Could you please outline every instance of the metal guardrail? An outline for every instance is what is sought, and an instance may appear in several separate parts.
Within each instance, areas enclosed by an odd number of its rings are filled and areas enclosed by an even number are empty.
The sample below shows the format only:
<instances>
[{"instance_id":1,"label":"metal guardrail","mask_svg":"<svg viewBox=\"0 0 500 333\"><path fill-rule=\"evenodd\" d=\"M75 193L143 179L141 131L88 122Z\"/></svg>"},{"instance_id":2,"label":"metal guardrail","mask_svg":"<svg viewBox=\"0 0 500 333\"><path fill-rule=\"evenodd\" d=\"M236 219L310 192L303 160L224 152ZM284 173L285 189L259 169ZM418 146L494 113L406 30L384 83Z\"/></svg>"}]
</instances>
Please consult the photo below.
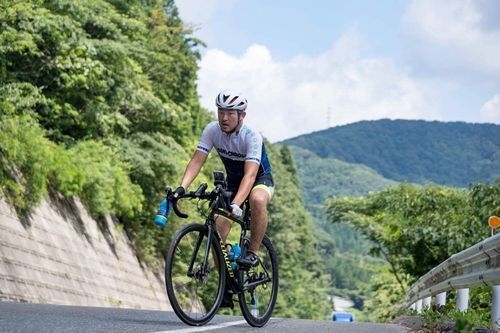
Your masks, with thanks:
<instances>
[{"instance_id":1,"label":"metal guardrail","mask_svg":"<svg viewBox=\"0 0 500 333\"><path fill-rule=\"evenodd\" d=\"M448 259L425 274L412 286L401 306L404 308L409 308L418 302L451 290L476 287L482 285L488 285L493 287L492 316L492 325L494 329L498 330L498 323L500 319L500 234L496 234L478 243L463 251L453 255ZM429 299L426 305L430 305Z\"/></svg>"}]
</instances>

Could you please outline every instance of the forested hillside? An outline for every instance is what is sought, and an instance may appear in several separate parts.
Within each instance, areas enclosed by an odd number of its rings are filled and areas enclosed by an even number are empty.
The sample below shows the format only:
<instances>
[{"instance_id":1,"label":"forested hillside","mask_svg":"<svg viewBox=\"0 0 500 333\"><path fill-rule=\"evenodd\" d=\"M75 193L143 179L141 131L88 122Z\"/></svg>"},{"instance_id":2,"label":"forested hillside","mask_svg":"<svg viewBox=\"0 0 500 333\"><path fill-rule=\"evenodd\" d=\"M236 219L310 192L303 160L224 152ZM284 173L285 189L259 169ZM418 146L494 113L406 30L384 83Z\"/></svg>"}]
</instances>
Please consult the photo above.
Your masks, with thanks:
<instances>
[{"instance_id":1,"label":"forested hillside","mask_svg":"<svg viewBox=\"0 0 500 333\"><path fill-rule=\"evenodd\" d=\"M431 183L453 186L466 187L475 182L491 181L500 176L500 125L488 124L474 124L459 122L434 122L411 120L380 120L376 121L367 121L336 127L286 140L281 143L301 147L310 151L322 158L334 158L345 162L365 165L373 169L385 178L400 182Z\"/></svg>"},{"instance_id":2,"label":"forested hillside","mask_svg":"<svg viewBox=\"0 0 500 333\"><path fill-rule=\"evenodd\" d=\"M292 153L297 170L297 172L303 188L307 189L304 193L304 197L306 204L322 204L326 198L333 196L355 196L364 195L369 192L379 191L393 185L397 185L397 181L392 181L383 177L377 172L366 165L347 163L332 157L321 157L312 151L291 145L289 147Z\"/></svg>"},{"instance_id":3,"label":"forested hillside","mask_svg":"<svg viewBox=\"0 0 500 333\"><path fill-rule=\"evenodd\" d=\"M196 90L197 66L203 42L195 39L180 19L174 1L89 0L85 1L59 0L35 0L27 1L5 0L0 5L0 195L24 216L42 200L52 195L63 195L69 200L78 196L96 219L110 214L123 224L142 262L158 269L172 236L185 221L171 216L165 229L158 228L151 222L166 185L177 186L203 127L214 116L200 107ZM278 187L270 208L269 234L279 254L281 277L281 286L275 316L310 318L323 318L332 310L325 297L330 278L324 274L323 263L317 252L310 218L304 208L290 152L287 148L268 144L268 149ZM212 183L211 176L214 168L221 168L216 156L212 157L194 186L202 182ZM198 216L195 207L185 207L191 218Z\"/></svg>"}]
</instances>

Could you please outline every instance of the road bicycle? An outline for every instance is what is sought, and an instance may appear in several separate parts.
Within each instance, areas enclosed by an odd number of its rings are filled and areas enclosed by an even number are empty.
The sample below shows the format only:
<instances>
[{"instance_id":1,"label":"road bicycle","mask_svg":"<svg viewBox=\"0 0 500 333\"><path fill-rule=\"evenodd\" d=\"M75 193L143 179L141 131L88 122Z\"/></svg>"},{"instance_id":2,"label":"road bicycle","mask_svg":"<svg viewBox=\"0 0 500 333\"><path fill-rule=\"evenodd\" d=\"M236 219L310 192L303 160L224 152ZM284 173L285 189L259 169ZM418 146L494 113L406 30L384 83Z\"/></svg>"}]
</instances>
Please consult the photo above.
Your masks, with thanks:
<instances>
[{"instance_id":1,"label":"road bicycle","mask_svg":"<svg viewBox=\"0 0 500 333\"><path fill-rule=\"evenodd\" d=\"M214 171L214 189L208 193L206 183L200 185L198 189L175 198L171 189L167 189L167 199L172 203L172 207L177 216L184 218L189 217L178 208L178 202L183 199L199 199L198 205L208 202L208 208L205 212L206 216L204 223L192 223L185 226L174 236L166 256L165 278L167 293L172 307L177 316L186 324L198 327L209 322L219 310L225 291L238 296L238 302L244 318L251 326L262 327L268 322L274 309L277 297L279 280L277 255L269 237L265 235L259 249L259 261L257 266L251 268L235 267L235 263L229 260L228 245L223 243L215 225L216 218L225 218L240 225L241 231L239 242L242 256L248 251L250 240L247 234L250 230L251 216L248 200L243 204L243 215L239 218L230 215L227 209L230 205L231 192L227 192L224 172Z\"/></svg>"}]
</instances>

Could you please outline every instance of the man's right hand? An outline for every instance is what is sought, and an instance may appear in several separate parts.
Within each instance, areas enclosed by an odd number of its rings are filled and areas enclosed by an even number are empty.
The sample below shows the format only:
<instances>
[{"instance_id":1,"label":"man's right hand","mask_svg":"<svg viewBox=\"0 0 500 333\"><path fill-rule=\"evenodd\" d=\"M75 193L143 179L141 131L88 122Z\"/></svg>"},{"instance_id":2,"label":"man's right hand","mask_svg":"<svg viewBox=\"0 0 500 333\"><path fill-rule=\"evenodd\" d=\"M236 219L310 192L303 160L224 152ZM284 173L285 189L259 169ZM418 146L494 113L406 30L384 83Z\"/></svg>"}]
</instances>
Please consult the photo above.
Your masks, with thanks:
<instances>
[{"instance_id":1,"label":"man's right hand","mask_svg":"<svg viewBox=\"0 0 500 333\"><path fill-rule=\"evenodd\" d=\"M178 197L183 195L185 194L185 190L182 186L178 186L180 187L177 187L173 194L174 194L174 198L178 198Z\"/></svg>"},{"instance_id":2,"label":"man's right hand","mask_svg":"<svg viewBox=\"0 0 500 333\"><path fill-rule=\"evenodd\" d=\"M241 217L242 215L242 210L240 206L234 203L233 203L230 205L231 209L231 213L236 217Z\"/></svg>"}]
</instances>

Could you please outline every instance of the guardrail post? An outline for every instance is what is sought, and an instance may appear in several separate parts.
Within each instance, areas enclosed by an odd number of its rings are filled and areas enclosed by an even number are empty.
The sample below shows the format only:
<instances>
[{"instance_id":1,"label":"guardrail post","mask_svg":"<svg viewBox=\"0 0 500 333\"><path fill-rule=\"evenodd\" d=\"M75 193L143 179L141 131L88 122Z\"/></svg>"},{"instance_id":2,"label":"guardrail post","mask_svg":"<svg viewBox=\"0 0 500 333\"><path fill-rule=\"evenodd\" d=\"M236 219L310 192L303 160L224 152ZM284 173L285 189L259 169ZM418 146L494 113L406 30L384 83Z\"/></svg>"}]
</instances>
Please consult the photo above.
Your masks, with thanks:
<instances>
[{"instance_id":1,"label":"guardrail post","mask_svg":"<svg viewBox=\"0 0 500 333\"><path fill-rule=\"evenodd\" d=\"M493 287L492 300L492 305L491 324L492 328L494 332L500 332L500 285L494 285Z\"/></svg>"},{"instance_id":2,"label":"guardrail post","mask_svg":"<svg viewBox=\"0 0 500 333\"><path fill-rule=\"evenodd\" d=\"M446 302L446 298L447 294L446 292L443 292L436 295L436 303L437 307L445 306Z\"/></svg>"},{"instance_id":3,"label":"guardrail post","mask_svg":"<svg viewBox=\"0 0 500 333\"><path fill-rule=\"evenodd\" d=\"M431 307L431 305L432 297L430 296L423 299L423 301L422 306L424 310L426 309L430 309Z\"/></svg>"},{"instance_id":4,"label":"guardrail post","mask_svg":"<svg viewBox=\"0 0 500 333\"><path fill-rule=\"evenodd\" d=\"M464 288L462 289L458 289L457 292L457 296L456 305L458 310L462 312L466 312L468 308L469 296L469 290L468 288Z\"/></svg>"},{"instance_id":5,"label":"guardrail post","mask_svg":"<svg viewBox=\"0 0 500 333\"><path fill-rule=\"evenodd\" d=\"M421 299L419 300L415 303L415 308L417 312L417 313L421 313L422 311L422 301Z\"/></svg>"}]
</instances>

